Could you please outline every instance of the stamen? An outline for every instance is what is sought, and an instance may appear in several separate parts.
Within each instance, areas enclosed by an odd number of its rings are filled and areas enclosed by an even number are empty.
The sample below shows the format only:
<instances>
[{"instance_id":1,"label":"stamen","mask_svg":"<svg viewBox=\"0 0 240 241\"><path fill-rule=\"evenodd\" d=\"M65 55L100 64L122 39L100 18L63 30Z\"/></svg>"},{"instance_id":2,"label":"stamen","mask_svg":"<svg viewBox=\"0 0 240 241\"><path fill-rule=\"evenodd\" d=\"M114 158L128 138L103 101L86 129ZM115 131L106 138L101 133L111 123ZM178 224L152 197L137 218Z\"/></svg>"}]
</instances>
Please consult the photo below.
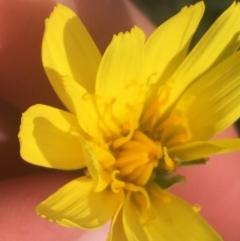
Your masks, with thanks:
<instances>
[{"instance_id":1,"label":"stamen","mask_svg":"<svg viewBox=\"0 0 240 241\"><path fill-rule=\"evenodd\" d=\"M180 134L174 137L168 141L166 142L166 146L170 147L175 145L178 144L184 143L188 141L189 139L188 135L184 134Z\"/></svg>"},{"instance_id":2,"label":"stamen","mask_svg":"<svg viewBox=\"0 0 240 241\"><path fill-rule=\"evenodd\" d=\"M155 129L156 132L159 132L172 125L177 125L181 122L181 118L177 116L172 116L170 117L163 122L158 126Z\"/></svg>"},{"instance_id":3,"label":"stamen","mask_svg":"<svg viewBox=\"0 0 240 241\"><path fill-rule=\"evenodd\" d=\"M145 145L142 143L135 141L129 141L125 143L120 147L122 150L126 150L141 151L151 151L151 149L146 145Z\"/></svg>"},{"instance_id":4,"label":"stamen","mask_svg":"<svg viewBox=\"0 0 240 241\"><path fill-rule=\"evenodd\" d=\"M144 188L138 187L134 190L136 190L133 194L134 199L136 200L139 205L143 208L150 208L150 202L148 194Z\"/></svg>"},{"instance_id":5,"label":"stamen","mask_svg":"<svg viewBox=\"0 0 240 241\"><path fill-rule=\"evenodd\" d=\"M113 122L109 122L108 120L112 113L112 105L114 100L112 100L109 102L108 102L100 96L92 94L91 94L90 98L95 108L96 112L98 116L98 126L101 131L107 140L109 137L116 136L116 129L117 131L116 125L112 126L109 124ZM87 97L86 95L86 99L87 101Z\"/></svg>"},{"instance_id":6,"label":"stamen","mask_svg":"<svg viewBox=\"0 0 240 241\"><path fill-rule=\"evenodd\" d=\"M121 176L122 175L127 175L131 174L132 171L139 166L140 166L147 163L150 160L147 157L146 158L138 159L136 162L132 163L128 164L130 165L126 165L120 169Z\"/></svg>"},{"instance_id":7,"label":"stamen","mask_svg":"<svg viewBox=\"0 0 240 241\"><path fill-rule=\"evenodd\" d=\"M142 172L144 172L145 168L145 165L141 165L143 166L137 166L139 167L135 168L131 174L132 175L127 176L128 183L129 182L133 182L139 177Z\"/></svg>"},{"instance_id":8,"label":"stamen","mask_svg":"<svg viewBox=\"0 0 240 241\"><path fill-rule=\"evenodd\" d=\"M148 162L148 154L144 152L140 153L133 152L129 151L124 151L126 152L120 153L120 157L118 158L117 158L116 162L116 166L118 167L122 167L126 165L130 164L137 161L137 162L142 159L147 159Z\"/></svg>"},{"instance_id":9,"label":"stamen","mask_svg":"<svg viewBox=\"0 0 240 241\"><path fill-rule=\"evenodd\" d=\"M123 137L121 137L117 139L113 142L112 147L114 149L116 149L121 146L125 143L129 141L133 135L134 131L133 124L132 126L129 122L129 127L130 129L127 136Z\"/></svg>"},{"instance_id":10,"label":"stamen","mask_svg":"<svg viewBox=\"0 0 240 241\"><path fill-rule=\"evenodd\" d=\"M139 189L140 188L131 183L125 183L124 189L125 189L132 192L137 192Z\"/></svg>"},{"instance_id":11,"label":"stamen","mask_svg":"<svg viewBox=\"0 0 240 241\"><path fill-rule=\"evenodd\" d=\"M134 182L136 185L143 186L147 183L151 176L153 171L153 168L157 166L156 163L151 163L153 162L149 163L146 166L145 164L145 169Z\"/></svg>"},{"instance_id":12,"label":"stamen","mask_svg":"<svg viewBox=\"0 0 240 241\"><path fill-rule=\"evenodd\" d=\"M141 122L144 123L146 123L157 110L165 104L166 104L167 100L164 100L160 101L154 102L146 112L143 117Z\"/></svg>"},{"instance_id":13,"label":"stamen","mask_svg":"<svg viewBox=\"0 0 240 241\"><path fill-rule=\"evenodd\" d=\"M123 158L127 158L128 160L132 160L132 159L134 160L140 158L149 156L148 155L148 153L142 150L141 150L138 152L131 150L122 150L124 151L120 151L117 156L117 161L118 159L121 160Z\"/></svg>"},{"instance_id":14,"label":"stamen","mask_svg":"<svg viewBox=\"0 0 240 241\"><path fill-rule=\"evenodd\" d=\"M118 170L116 170L112 172L112 180L113 180L111 184L111 188L113 192L118 193L120 189L124 187L125 186L125 182L121 181L116 178L116 175L120 173Z\"/></svg>"},{"instance_id":15,"label":"stamen","mask_svg":"<svg viewBox=\"0 0 240 241\"><path fill-rule=\"evenodd\" d=\"M169 99L170 95L170 88L168 86L164 86L163 90L161 91L164 92L165 96L162 100L154 102L150 107L144 114L142 118L142 123L146 123L156 111L166 104Z\"/></svg>"},{"instance_id":16,"label":"stamen","mask_svg":"<svg viewBox=\"0 0 240 241\"><path fill-rule=\"evenodd\" d=\"M169 172L173 171L176 167L176 165L174 161L170 158L168 154L167 149L166 147L163 147L164 159L164 163L159 163L159 166L162 166L163 169Z\"/></svg>"},{"instance_id":17,"label":"stamen","mask_svg":"<svg viewBox=\"0 0 240 241\"><path fill-rule=\"evenodd\" d=\"M188 141L192 139L192 134L190 130L188 122L186 118L184 118L182 122L182 126L186 129L185 130L187 138L187 142Z\"/></svg>"},{"instance_id":18,"label":"stamen","mask_svg":"<svg viewBox=\"0 0 240 241\"><path fill-rule=\"evenodd\" d=\"M156 124L154 131L155 132L158 138L160 134L161 136L161 140L164 141L165 145L168 146L172 146L177 144L184 143L192 139L192 135L186 115L189 108L194 100L194 99L193 95L189 97L184 99L183 103L176 108L171 116L162 123L158 123L159 125L158 127ZM168 127L173 124L175 125L170 128ZM168 140L167 142L165 141Z\"/></svg>"},{"instance_id":19,"label":"stamen","mask_svg":"<svg viewBox=\"0 0 240 241\"><path fill-rule=\"evenodd\" d=\"M132 139L137 141L145 145L146 145L152 149L150 150L156 150L156 144L144 134L140 131L135 131Z\"/></svg>"}]
</instances>

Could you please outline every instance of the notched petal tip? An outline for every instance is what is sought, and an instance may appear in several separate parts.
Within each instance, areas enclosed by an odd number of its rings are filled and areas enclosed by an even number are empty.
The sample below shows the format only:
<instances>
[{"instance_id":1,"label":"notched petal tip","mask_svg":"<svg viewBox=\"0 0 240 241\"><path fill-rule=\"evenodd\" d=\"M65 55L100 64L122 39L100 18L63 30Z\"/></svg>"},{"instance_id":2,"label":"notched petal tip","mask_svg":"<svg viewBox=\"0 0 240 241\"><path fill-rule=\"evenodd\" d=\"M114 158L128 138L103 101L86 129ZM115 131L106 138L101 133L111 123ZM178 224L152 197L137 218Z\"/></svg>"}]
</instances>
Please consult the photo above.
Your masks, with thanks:
<instances>
[{"instance_id":1,"label":"notched petal tip","mask_svg":"<svg viewBox=\"0 0 240 241\"><path fill-rule=\"evenodd\" d=\"M65 6L60 3L56 3L58 4L54 7L52 14L55 14L58 10L59 12L62 11L69 11L70 10L72 12L72 10L69 9L71 8L69 8Z\"/></svg>"},{"instance_id":2,"label":"notched petal tip","mask_svg":"<svg viewBox=\"0 0 240 241\"><path fill-rule=\"evenodd\" d=\"M131 30L130 33L136 36L137 38L145 40L146 36L144 31L140 28L138 26L134 26Z\"/></svg>"},{"instance_id":3,"label":"notched petal tip","mask_svg":"<svg viewBox=\"0 0 240 241\"><path fill-rule=\"evenodd\" d=\"M131 28L131 30L130 31L120 32L118 34L114 34L112 40L112 42L117 40L118 39L124 40L127 39L127 38L132 36L136 38L137 39L141 40L145 40L146 37L144 31L139 27L135 25Z\"/></svg>"},{"instance_id":4,"label":"notched petal tip","mask_svg":"<svg viewBox=\"0 0 240 241\"><path fill-rule=\"evenodd\" d=\"M187 9L196 8L200 8L198 9L202 8L203 13L205 10L205 5L204 1L199 1L201 2L198 2L192 5L192 4L188 6L184 6L181 10L180 13L189 10Z\"/></svg>"},{"instance_id":5,"label":"notched petal tip","mask_svg":"<svg viewBox=\"0 0 240 241\"><path fill-rule=\"evenodd\" d=\"M49 17L45 19L45 25L46 23L46 27L47 25L51 19L55 17L55 15L59 15L60 11L68 11L69 9L63 5L59 3L55 6L54 6L53 10L50 14Z\"/></svg>"},{"instance_id":6,"label":"notched petal tip","mask_svg":"<svg viewBox=\"0 0 240 241\"><path fill-rule=\"evenodd\" d=\"M190 7L192 7L196 6L197 7L202 8L203 12L205 9L205 5L204 1L201 1L193 5L190 5Z\"/></svg>"}]
</instances>

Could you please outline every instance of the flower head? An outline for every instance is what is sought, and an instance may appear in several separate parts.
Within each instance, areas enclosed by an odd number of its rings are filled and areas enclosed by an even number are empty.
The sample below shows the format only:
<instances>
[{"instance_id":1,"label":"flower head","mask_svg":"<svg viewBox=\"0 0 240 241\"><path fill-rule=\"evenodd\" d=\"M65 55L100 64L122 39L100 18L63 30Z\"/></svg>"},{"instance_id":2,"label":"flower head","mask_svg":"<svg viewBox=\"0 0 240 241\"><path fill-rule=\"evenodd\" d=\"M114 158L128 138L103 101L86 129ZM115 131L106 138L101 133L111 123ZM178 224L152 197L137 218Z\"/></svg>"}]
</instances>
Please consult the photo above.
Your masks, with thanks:
<instances>
[{"instance_id":1,"label":"flower head","mask_svg":"<svg viewBox=\"0 0 240 241\"><path fill-rule=\"evenodd\" d=\"M209 140L215 135L231 125L239 117L240 109L239 103L240 91L240 54L237 50L239 46L240 16L240 4L234 3L222 14L190 53L187 50L204 11L203 1L192 6L183 8L179 13L157 28L146 41L143 31L136 26L129 32L115 35L102 57L84 26L74 13L66 7L58 5L46 23L46 28L43 40L42 51L43 65L53 87L69 112L43 105L32 106L23 114L20 132L21 154L25 160L34 164L58 169L71 170L84 168L85 175L73 180L37 206L37 213L62 225L90 229L98 228L111 219L111 230L107 240L177 240L207 240L222 240L219 236L198 213L199 207L190 205L165 190L174 184L185 181L184 177L173 174L180 166L206 162L209 156L221 153L240 150L240 141L236 139Z\"/></svg>"}]
</instances>

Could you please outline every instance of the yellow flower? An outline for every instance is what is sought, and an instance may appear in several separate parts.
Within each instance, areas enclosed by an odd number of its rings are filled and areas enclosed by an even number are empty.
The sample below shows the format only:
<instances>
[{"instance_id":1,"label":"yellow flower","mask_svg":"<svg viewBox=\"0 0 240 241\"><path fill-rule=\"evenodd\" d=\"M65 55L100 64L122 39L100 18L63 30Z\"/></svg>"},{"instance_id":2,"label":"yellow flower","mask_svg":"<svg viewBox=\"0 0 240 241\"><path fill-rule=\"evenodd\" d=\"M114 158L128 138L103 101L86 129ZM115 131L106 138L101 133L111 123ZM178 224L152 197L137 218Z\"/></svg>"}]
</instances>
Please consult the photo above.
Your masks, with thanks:
<instances>
[{"instance_id":1,"label":"yellow flower","mask_svg":"<svg viewBox=\"0 0 240 241\"><path fill-rule=\"evenodd\" d=\"M34 164L57 169L71 170L85 168L85 175L73 180L37 206L37 213L64 226L71 226L87 229L97 228L111 220L111 230L107 240L153 241L160 240L170 241L175 240L216 241L222 239L217 234L198 213L198 208L190 205L165 190L172 185L183 182L185 177L174 175L174 171L180 166L206 162L206 158L212 155L239 150L240 143L239 139L210 140L211 137L225 129L238 119L240 111L240 67L239 37L240 25L240 4L234 3L218 19L189 54L187 50L204 11L203 1L192 6L184 8L176 15L164 23L146 40L143 31L136 26L129 32L119 34L115 36L102 56L84 26L74 13L66 7L58 5L46 23L46 28L43 40L42 51L43 65L53 87L69 112L43 105L32 106L23 115L19 136L21 145L21 155L25 160Z\"/></svg>"}]
</instances>

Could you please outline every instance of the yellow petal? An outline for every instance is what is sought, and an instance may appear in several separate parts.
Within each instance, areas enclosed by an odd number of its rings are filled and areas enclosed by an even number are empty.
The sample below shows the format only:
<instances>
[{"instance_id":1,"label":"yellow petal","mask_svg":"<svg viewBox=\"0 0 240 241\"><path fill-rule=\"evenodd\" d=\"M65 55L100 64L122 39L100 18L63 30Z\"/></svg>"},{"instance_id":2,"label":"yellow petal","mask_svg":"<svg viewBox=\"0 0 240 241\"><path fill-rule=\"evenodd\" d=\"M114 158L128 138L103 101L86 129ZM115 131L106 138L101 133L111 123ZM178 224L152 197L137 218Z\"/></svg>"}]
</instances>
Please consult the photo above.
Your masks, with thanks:
<instances>
[{"instance_id":1,"label":"yellow petal","mask_svg":"<svg viewBox=\"0 0 240 241\"><path fill-rule=\"evenodd\" d=\"M80 177L72 181L64 186L55 193L41 203L37 207L37 212L42 216L61 225L71 227L77 227L85 229L93 229L101 226L110 220L122 204L124 196L123 192L113 193L109 188L99 193L93 192L93 184L91 178L84 177Z\"/></svg>"},{"instance_id":2,"label":"yellow petal","mask_svg":"<svg viewBox=\"0 0 240 241\"><path fill-rule=\"evenodd\" d=\"M108 237L107 241L118 241L116 240L123 241L129 241L126 236L125 233L123 226L122 213L122 207L114 216L112 222L110 232L108 236Z\"/></svg>"},{"instance_id":3,"label":"yellow petal","mask_svg":"<svg viewBox=\"0 0 240 241\"><path fill-rule=\"evenodd\" d=\"M41 166L68 170L81 168L85 166L84 156L83 156L81 143L79 139L80 134L77 119L72 114L48 106L40 105L36 105L29 108L23 115L19 135L21 149L20 150L22 158L30 163Z\"/></svg>"},{"instance_id":4,"label":"yellow petal","mask_svg":"<svg viewBox=\"0 0 240 241\"><path fill-rule=\"evenodd\" d=\"M171 194L170 194L156 186L155 185L152 191L152 197L151 202L155 216L150 223L150 224L145 227L146 233L147 231L149 237L149 241L162 240L166 241L175 240L183 241L187 240L202 241L222 241L221 237L215 231L195 210L195 208L191 206L184 201Z\"/></svg>"},{"instance_id":5,"label":"yellow petal","mask_svg":"<svg viewBox=\"0 0 240 241\"><path fill-rule=\"evenodd\" d=\"M105 141L111 139L113 136L118 137L122 130L122 125L129 121L129 115L125 114L128 110L126 106L123 106L121 101L117 100L113 103L108 103L106 99L103 97L96 96L95 94L89 94L84 88L79 85L69 76L63 76L63 85L67 95L71 101L73 108L74 113L77 115L79 124L84 131L99 143L105 143Z\"/></svg>"},{"instance_id":6,"label":"yellow petal","mask_svg":"<svg viewBox=\"0 0 240 241\"><path fill-rule=\"evenodd\" d=\"M63 85L67 95L68 95L73 107L74 112L77 115L79 124L83 130L99 143L104 143L113 137L118 138L122 132L122 126L127 123L130 123L130 129L137 128L136 124L138 121L140 114L140 108L138 108L122 105L121 101L117 100L113 103L108 103L105 98L97 96L96 95L87 93L86 90L76 83L72 78L68 76L63 76Z\"/></svg>"},{"instance_id":7,"label":"yellow petal","mask_svg":"<svg viewBox=\"0 0 240 241\"><path fill-rule=\"evenodd\" d=\"M143 226L140 222L140 219L139 210L136 204L131 198L131 193L129 193L126 198L123 208L123 224L126 236L129 241L149 241L149 240L143 228Z\"/></svg>"},{"instance_id":8,"label":"yellow petal","mask_svg":"<svg viewBox=\"0 0 240 241\"><path fill-rule=\"evenodd\" d=\"M79 85L69 76L65 76L61 79L63 79L63 85L67 95L71 101L71 103L73 107L74 112L77 116L79 124L84 131L88 134L94 138L99 141L103 141L103 136L99 128L99 116L97 112L97 108L95 99L94 95L89 94L83 87Z\"/></svg>"},{"instance_id":9,"label":"yellow petal","mask_svg":"<svg viewBox=\"0 0 240 241\"><path fill-rule=\"evenodd\" d=\"M182 162L185 162L209 157L210 156L225 153L236 151L240 151L240 139L222 139L220 140L216 140L205 142L192 142L184 144L179 146L173 147L168 149L169 154L173 157L179 158Z\"/></svg>"},{"instance_id":10,"label":"yellow petal","mask_svg":"<svg viewBox=\"0 0 240 241\"><path fill-rule=\"evenodd\" d=\"M103 56L102 60L100 64L99 69L97 76L96 87L96 94L104 97L110 100L120 99L124 102L130 103L135 101L135 96L134 91L137 92L138 88L132 88L130 87L135 86L140 83L142 79L141 74L143 67L143 57L144 43L145 37L143 31L137 27L134 27L131 32L121 33L117 36L114 36L112 41L106 50ZM129 87L132 91L128 91Z\"/></svg>"},{"instance_id":11,"label":"yellow petal","mask_svg":"<svg viewBox=\"0 0 240 241\"><path fill-rule=\"evenodd\" d=\"M42 47L42 57L43 65L53 87L65 105L71 109L71 105L62 88L61 78L66 75L71 77L78 83L90 92L94 92L95 79L97 70L101 57L100 53L88 32L82 23L73 11L66 7L58 4L55 8L49 19L46 20L46 24Z\"/></svg>"},{"instance_id":12,"label":"yellow petal","mask_svg":"<svg viewBox=\"0 0 240 241\"><path fill-rule=\"evenodd\" d=\"M113 156L112 156L110 152L102 148L87 141L82 138L80 138L83 147L83 151L87 167L90 174L93 180L94 188L95 192L99 192L103 190L109 185L112 180L112 170L107 168L110 167L114 164L115 160Z\"/></svg>"},{"instance_id":13,"label":"yellow petal","mask_svg":"<svg viewBox=\"0 0 240 241\"><path fill-rule=\"evenodd\" d=\"M175 108L173 115L183 109L182 113L186 113L186 117L188 121L189 127L192 134L192 140L205 140L209 139L214 135L224 130L238 119L240 115L240 106L239 102L240 90L240 70L239 66L240 58L240 52L236 52L236 53L208 72L199 79L188 89ZM189 108L187 105L183 106L185 101L192 96L194 99Z\"/></svg>"},{"instance_id":14,"label":"yellow petal","mask_svg":"<svg viewBox=\"0 0 240 241\"><path fill-rule=\"evenodd\" d=\"M214 66L215 66L228 57L236 51L240 45L240 40L239 36L240 28L240 4L235 2L216 20L216 21L207 32L191 52L179 68L173 75L172 78L175 82L175 85L171 93L171 98L166 108L172 105L179 97L184 90L198 77Z\"/></svg>"},{"instance_id":15,"label":"yellow petal","mask_svg":"<svg viewBox=\"0 0 240 241\"><path fill-rule=\"evenodd\" d=\"M188 7L184 7L180 12L158 27L154 32L149 38L146 43L145 51L146 67L146 77L152 84L158 81L158 84L162 84L162 82L169 78L176 69L185 58L193 35L200 21L204 11L204 2L200 2L192 6Z\"/></svg>"}]
</instances>

